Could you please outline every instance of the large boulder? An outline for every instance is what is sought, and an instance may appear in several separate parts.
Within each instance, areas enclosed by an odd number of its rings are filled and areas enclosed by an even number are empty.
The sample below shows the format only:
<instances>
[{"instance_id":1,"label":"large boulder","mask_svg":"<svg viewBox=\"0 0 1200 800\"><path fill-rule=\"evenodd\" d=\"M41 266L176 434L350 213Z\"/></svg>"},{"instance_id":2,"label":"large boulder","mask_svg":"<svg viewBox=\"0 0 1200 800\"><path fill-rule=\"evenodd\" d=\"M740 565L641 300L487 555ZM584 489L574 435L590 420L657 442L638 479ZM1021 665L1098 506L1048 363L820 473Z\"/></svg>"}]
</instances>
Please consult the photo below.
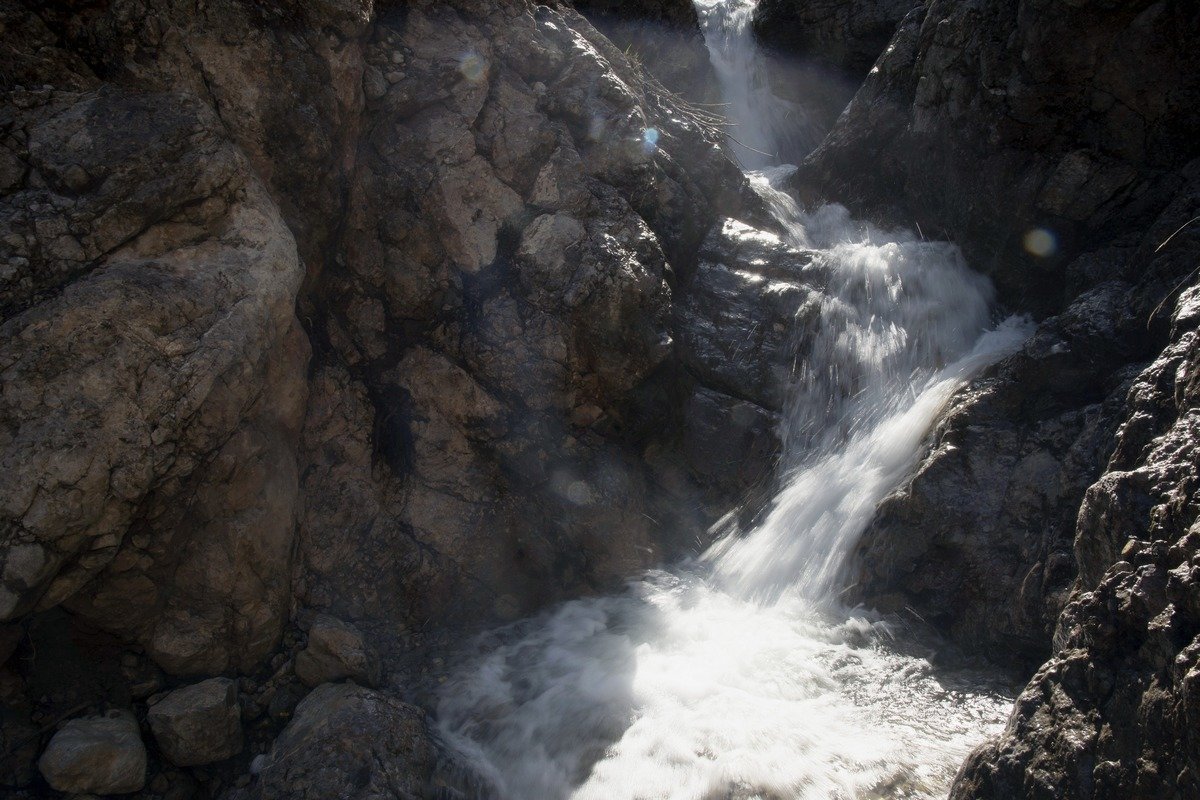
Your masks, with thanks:
<instances>
[{"instance_id":1,"label":"large boulder","mask_svg":"<svg viewBox=\"0 0 1200 800\"><path fill-rule=\"evenodd\" d=\"M79 794L125 794L140 791L145 784L147 763L146 749L142 742L136 719L126 711L113 711L103 716L76 719L68 722L53 736L37 764L47 783L57 791Z\"/></svg>"},{"instance_id":2,"label":"large boulder","mask_svg":"<svg viewBox=\"0 0 1200 800\"><path fill-rule=\"evenodd\" d=\"M152 705L147 712L147 721L161 751L170 761L179 766L196 766L223 760L236 754L242 749L243 741L240 708L236 683L228 678L213 678L172 691Z\"/></svg>"},{"instance_id":3,"label":"large boulder","mask_svg":"<svg viewBox=\"0 0 1200 800\"><path fill-rule=\"evenodd\" d=\"M313 691L297 706L294 717L277 739L266 757L256 765L257 777L252 787L232 794L230 800L323 800L336 797L351 800L384 797L417 800L434 796L433 783L438 754L423 711L380 692L348 684L326 684Z\"/></svg>"},{"instance_id":4,"label":"large boulder","mask_svg":"<svg viewBox=\"0 0 1200 800\"><path fill-rule=\"evenodd\" d=\"M356 627L326 615L318 615L313 621L309 630L307 646L295 656L295 672L302 682L311 687L348 678L368 686L378 686L381 681L381 666L379 658Z\"/></svg>"}]
</instances>

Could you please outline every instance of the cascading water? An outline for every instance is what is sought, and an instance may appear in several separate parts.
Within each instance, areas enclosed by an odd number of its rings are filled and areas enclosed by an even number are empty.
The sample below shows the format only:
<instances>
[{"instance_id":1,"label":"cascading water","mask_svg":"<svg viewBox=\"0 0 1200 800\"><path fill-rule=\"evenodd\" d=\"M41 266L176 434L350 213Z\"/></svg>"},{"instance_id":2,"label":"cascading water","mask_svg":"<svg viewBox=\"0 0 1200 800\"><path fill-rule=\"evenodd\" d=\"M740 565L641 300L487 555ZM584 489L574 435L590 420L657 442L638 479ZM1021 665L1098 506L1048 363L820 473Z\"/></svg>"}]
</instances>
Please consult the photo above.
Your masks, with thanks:
<instances>
[{"instance_id":1,"label":"cascading water","mask_svg":"<svg viewBox=\"0 0 1200 800\"><path fill-rule=\"evenodd\" d=\"M1011 699L979 672L933 670L928 660L896 640L890 623L843 607L838 600L847 555L881 500L912 469L925 434L953 392L981 368L1015 349L1027 334L1026 325L1010 319L989 331L990 286L965 268L956 248L853 223L839 206L807 214L770 185L770 173L750 175L796 246L815 251L831 273L814 329L805 331L805 363L797 370L786 422L782 488L758 529L722 538L696 563L638 578L619 596L578 600L478 640L476 652L444 687L438 710L440 731L480 775L488 794L511 800L659 798L923 798L944 795L956 768L972 746L1000 726ZM764 131L744 70L755 63L754 52L720 56L723 47L754 48L745 28L753 3L745 0L696 0L738 131Z\"/></svg>"},{"instance_id":2,"label":"cascading water","mask_svg":"<svg viewBox=\"0 0 1200 800\"><path fill-rule=\"evenodd\" d=\"M719 82L726 105L726 116L731 125L730 137L736 146L736 157L744 169L759 169L779 162L778 155L787 142L800 143L810 148L819 142L820 133L803 107L774 95L771 88L769 66L754 40L751 24L757 0L695 0L695 5L712 66Z\"/></svg>"}]
</instances>

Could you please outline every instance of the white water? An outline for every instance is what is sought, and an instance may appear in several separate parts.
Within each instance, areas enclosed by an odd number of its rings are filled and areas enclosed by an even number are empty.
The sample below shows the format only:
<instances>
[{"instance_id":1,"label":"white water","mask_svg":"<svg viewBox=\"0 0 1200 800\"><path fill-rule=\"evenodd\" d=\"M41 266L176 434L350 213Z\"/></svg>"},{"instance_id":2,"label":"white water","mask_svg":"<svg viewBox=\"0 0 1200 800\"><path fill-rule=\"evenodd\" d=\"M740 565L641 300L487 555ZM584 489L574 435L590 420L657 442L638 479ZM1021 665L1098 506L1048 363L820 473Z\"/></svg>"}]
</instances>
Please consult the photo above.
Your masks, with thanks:
<instances>
[{"instance_id":1,"label":"white water","mask_svg":"<svg viewBox=\"0 0 1200 800\"><path fill-rule=\"evenodd\" d=\"M847 557L880 501L913 468L923 438L953 392L981 368L1015 349L1029 331L1013 319L989 330L991 287L965 267L955 247L855 224L838 206L804 214L761 173L751 176L796 246L814 249L832 276L816 314L802 313L801 350L786 421L782 487L760 527L721 538L697 563L635 579L623 595L577 601L485 637L443 690L438 710L440 730L488 784L483 794L508 800L786 798L928 798L944 796L954 772L971 747L1001 726L1011 700L979 673L935 671L923 655L895 638L892 624L839 604ZM697 0L698 9L744 28L750 3L743 0ZM750 95L728 95L739 131L767 130ZM738 71L754 61L754 52L727 52L726 90L738 92ZM753 49L753 40L726 28L723 47Z\"/></svg>"},{"instance_id":2,"label":"white water","mask_svg":"<svg viewBox=\"0 0 1200 800\"><path fill-rule=\"evenodd\" d=\"M752 16L758 0L695 0L695 5L711 62L720 84L738 160L745 169L759 169L777 163L781 147L786 141L798 139L815 144L820 135L804 109L772 94L768 61L756 46L751 28Z\"/></svg>"}]
</instances>

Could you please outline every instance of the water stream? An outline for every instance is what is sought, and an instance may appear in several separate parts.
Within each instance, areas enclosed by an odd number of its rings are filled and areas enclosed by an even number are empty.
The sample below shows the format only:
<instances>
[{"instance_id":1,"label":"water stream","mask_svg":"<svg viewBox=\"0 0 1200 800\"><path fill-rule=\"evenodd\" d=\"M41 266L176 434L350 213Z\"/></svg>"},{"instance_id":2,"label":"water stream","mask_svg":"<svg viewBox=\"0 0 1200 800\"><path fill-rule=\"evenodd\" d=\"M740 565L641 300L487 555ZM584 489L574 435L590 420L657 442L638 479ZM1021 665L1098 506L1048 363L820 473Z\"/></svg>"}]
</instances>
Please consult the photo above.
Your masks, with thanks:
<instances>
[{"instance_id":1,"label":"water stream","mask_svg":"<svg viewBox=\"0 0 1200 800\"><path fill-rule=\"evenodd\" d=\"M894 622L841 605L848 556L879 501L913 469L924 437L954 391L988 364L1017 348L1029 331L1019 319L993 324L990 284L966 268L956 247L857 223L835 205L806 214L772 185L779 168L749 174L794 246L812 250L832 274L794 379L785 420L781 489L756 530L730 532L694 562L635 578L623 595L579 600L481 638L442 692L438 710L440 732L481 776L492 794L505 800L782 798L809 800L942 797L968 750L1002 725L1012 698L986 672L935 669L924 646L901 638ZM696 0L739 139L752 147L742 164L753 169L768 166L755 151L772 152L772 124L755 65L761 63L746 26L754 3L747 0Z\"/></svg>"}]
</instances>

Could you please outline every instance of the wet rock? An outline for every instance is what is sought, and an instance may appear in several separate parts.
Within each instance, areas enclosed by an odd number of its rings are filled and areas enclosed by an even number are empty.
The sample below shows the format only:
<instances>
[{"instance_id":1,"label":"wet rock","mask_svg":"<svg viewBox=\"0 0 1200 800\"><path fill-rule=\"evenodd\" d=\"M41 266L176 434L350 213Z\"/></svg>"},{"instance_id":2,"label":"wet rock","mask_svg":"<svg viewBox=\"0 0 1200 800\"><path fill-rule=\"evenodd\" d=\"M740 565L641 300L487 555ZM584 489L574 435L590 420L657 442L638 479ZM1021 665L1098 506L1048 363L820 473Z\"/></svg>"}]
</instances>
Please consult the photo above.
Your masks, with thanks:
<instances>
[{"instance_id":1,"label":"wet rock","mask_svg":"<svg viewBox=\"0 0 1200 800\"><path fill-rule=\"evenodd\" d=\"M1200 153L1200 122L1189 110L1200 100L1200 78L1186 67L1192 55L1178 32L1200 33L1200 18L1182 5L1144 0L1128 3L1084 2L1069 6L1040 2L960 3L940 0L912 10L829 136L802 167L799 182L874 214L945 233L963 247L969 263L992 276L1006 301L1044 315L1059 312L1073 297L1063 297L1064 269L1077 255L1147 229L1181 185L1177 172Z\"/></svg>"},{"instance_id":2,"label":"wet rock","mask_svg":"<svg viewBox=\"0 0 1200 800\"><path fill-rule=\"evenodd\" d=\"M754 9L753 26L757 39L765 45L792 56L824 64L860 78L864 77L891 40L899 24L908 12L924 4L919 0L855 0L848 2L833 0L761 0Z\"/></svg>"},{"instance_id":3,"label":"wet rock","mask_svg":"<svg viewBox=\"0 0 1200 800\"><path fill-rule=\"evenodd\" d=\"M257 779L251 786L231 793L229 797L262 800L389 797L418 798L433 796L432 776L439 756L430 734L424 712L383 693L349 684L322 684L298 705L294 718L278 737L267 756L257 763Z\"/></svg>"},{"instance_id":4,"label":"wet rock","mask_svg":"<svg viewBox=\"0 0 1200 800\"><path fill-rule=\"evenodd\" d=\"M682 362L701 384L776 412L782 408L792 369L792 360L806 303L814 295L813 286L821 281L821 270L813 262L811 254L789 248L778 235L729 218L713 229L701 252L699 262L676 312Z\"/></svg>"},{"instance_id":5,"label":"wet rock","mask_svg":"<svg viewBox=\"0 0 1200 800\"><path fill-rule=\"evenodd\" d=\"M1054 653L1027 685L1002 736L978 749L963 767L952 795L956 799L1053 796L1102 800L1121 798L1191 797L1199 791L1194 696L1200 625L1200 554L1200 480L1195 469L1200 460L1197 327L1200 323L1200 289L1188 275L1200 253L1200 235L1185 228L1165 246L1159 245L1200 209L1200 193L1184 191L1147 236L1155 257L1137 261L1150 282L1159 270L1177 271L1186 277L1165 281L1182 289L1160 306L1151 293L1137 316L1157 320L1158 308L1171 309L1166 347L1131 382L1106 470L1085 492L1076 521L1073 555L1079 573L1054 633Z\"/></svg>"},{"instance_id":6,"label":"wet rock","mask_svg":"<svg viewBox=\"0 0 1200 800\"><path fill-rule=\"evenodd\" d=\"M160 749L169 760L178 766L197 766L223 760L240 752L243 742L240 710L236 682L226 678L213 678L171 692L151 705L147 713L147 721Z\"/></svg>"},{"instance_id":7,"label":"wet rock","mask_svg":"<svg viewBox=\"0 0 1200 800\"><path fill-rule=\"evenodd\" d=\"M134 717L126 711L113 711L104 716L76 719L68 722L53 736L38 762L38 767L46 781L57 791L81 794L125 794L142 790L146 777L147 755Z\"/></svg>"},{"instance_id":8,"label":"wet rock","mask_svg":"<svg viewBox=\"0 0 1200 800\"><path fill-rule=\"evenodd\" d=\"M353 626L326 615L319 615L314 620L308 632L307 647L295 656L295 672L302 682L311 687L348 678L368 686L379 686L381 679L381 665L378 657L366 642L361 632Z\"/></svg>"}]
</instances>

